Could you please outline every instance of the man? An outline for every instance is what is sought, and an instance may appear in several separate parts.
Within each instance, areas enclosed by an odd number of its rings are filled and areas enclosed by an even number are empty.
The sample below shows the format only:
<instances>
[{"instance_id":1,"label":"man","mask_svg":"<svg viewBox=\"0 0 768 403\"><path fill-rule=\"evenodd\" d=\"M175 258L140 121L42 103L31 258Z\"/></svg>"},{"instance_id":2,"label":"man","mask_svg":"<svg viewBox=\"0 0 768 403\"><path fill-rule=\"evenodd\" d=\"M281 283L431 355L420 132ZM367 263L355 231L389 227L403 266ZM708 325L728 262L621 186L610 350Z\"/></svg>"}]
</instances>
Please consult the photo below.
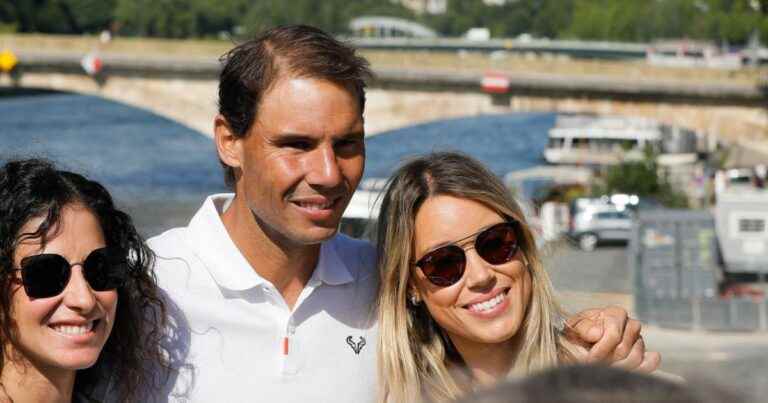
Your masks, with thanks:
<instances>
[{"instance_id":1,"label":"man","mask_svg":"<svg viewBox=\"0 0 768 403\"><path fill-rule=\"evenodd\" d=\"M174 398L201 402L224 401L307 401L364 402L376 399L376 327L373 308L378 280L373 249L368 243L336 234L341 216L362 177L365 159L363 116L365 101L364 82L370 75L367 63L352 50L321 31L304 25L272 29L228 52L220 78L219 113L214 122L215 142L227 183L234 189L234 194L210 196L186 228L173 229L149 241L158 256L157 277L173 308L171 357L177 372L173 380ZM574 332L583 343L597 342L583 359L618 361L618 365L651 370L659 363L656 356L645 357L637 321L628 321L622 309L588 311L572 321Z\"/></svg>"}]
</instances>

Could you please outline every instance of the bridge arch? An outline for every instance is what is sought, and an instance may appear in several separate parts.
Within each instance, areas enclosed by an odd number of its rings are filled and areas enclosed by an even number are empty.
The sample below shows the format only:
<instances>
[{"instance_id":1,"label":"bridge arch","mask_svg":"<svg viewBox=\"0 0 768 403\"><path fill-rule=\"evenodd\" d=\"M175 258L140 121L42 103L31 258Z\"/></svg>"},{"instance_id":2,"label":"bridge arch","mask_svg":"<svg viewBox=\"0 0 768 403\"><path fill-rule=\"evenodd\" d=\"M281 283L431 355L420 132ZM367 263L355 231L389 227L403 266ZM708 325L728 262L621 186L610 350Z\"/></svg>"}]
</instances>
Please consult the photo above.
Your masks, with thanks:
<instances>
[{"instance_id":1,"label":"bridge arch","mask_svg":"<svg viewBox=\"0 0 768 403\"><path fill-rule=\"evenodd\" d=\"M185 79L141 77L116 75L107 77L102 83L84 74L70 74L50 72L24 72L13 85L25 88L37 88L98 96L107 99L124 103L139 109L147 110L208 136L212 136L213 118L217 112L217 93L218 79Z\"/></svg>"}]
</instances>

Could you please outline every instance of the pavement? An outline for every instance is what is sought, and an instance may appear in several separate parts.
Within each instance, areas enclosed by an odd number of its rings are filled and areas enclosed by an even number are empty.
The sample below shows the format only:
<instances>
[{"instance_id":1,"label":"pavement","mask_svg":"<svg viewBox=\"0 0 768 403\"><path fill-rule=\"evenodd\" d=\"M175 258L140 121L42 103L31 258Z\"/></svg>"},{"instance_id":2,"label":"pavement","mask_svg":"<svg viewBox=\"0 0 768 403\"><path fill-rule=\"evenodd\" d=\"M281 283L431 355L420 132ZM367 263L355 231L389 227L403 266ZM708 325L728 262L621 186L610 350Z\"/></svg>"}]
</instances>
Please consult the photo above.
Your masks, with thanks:
<instances>
[{"instance_id":1,"label":"pavement","mask_svg":"<svg viewBox=\"0 0 768 403\"><path fill-rule=\"evenodd\" d=\"M699 383L711 384L740 393L750 402L764 402L768 393L768 332L716 332L668 329L644 324L643 335L648 350L659 351L662 356L661 370L681 376L692 385ZM633 313L632 274L628 266L624 246L602 247L593 252L583 252L563 242L547 245L544 249L544 260L553 283L566 310L574 312L590 307L618 305Z\"/></svg>"}]
</instances>

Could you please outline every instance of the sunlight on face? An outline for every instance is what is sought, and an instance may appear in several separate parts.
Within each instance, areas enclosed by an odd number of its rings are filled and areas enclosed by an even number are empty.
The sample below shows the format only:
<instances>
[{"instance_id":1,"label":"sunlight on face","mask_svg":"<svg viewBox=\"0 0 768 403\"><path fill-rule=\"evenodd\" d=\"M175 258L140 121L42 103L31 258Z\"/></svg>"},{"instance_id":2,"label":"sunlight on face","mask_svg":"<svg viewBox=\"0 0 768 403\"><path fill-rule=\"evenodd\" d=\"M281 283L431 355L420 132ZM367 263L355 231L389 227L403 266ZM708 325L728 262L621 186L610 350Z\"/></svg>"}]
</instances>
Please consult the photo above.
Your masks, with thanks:
<instances>
[{"instance_id":1,"label":"sunlight on face","mask_svg":"<svg viewBox=\"0 0 768 403\"><path fill-rule=\"evenodd\" d=\"M29 298L22 285L15 285L12 291L12 314L17 327L18 340L13 345L25 358L39 366L74 370L88 368L95 363L110 334L115 318L118 295L116 290L106 291L93 291L83 275L82 266L78 264L72 267L69 282L61 294L47 298ZM103 233L96 217L84 206L76 204L62 208L59 224L49 236L46 246L42 249L38 239L23 242L17 247L14 259L15 267L19 267L21 260L25 257L42 253L60 254L70 263L83 262L91 252L105 246ZM31 232L37 229L43 220L42 217L32 219L22 228L21 233Z\"/></svg>"},{"instance_id":2,"label":"sunlight on face","mask_svg":"<svg viewBox=\"0 0 768 403\"><path fill-rule=\"evenodd\" d=\"M412 284L434 319L448 334L459 349L479 344L493 344L509 342L519 332L531 297L531 276L522 260L522 252L518 251L516 257L508 263L492 265L479 256L474 248L474 238L460 244L466 254L466 267L463 277L455 284L445 287L436 286L427 279L419 268L413 271ZM415 261L437 247L454 243L488 227L506 221L503 217L483 204L472 200L443 195L437 195L426 200L416 215L414 245Z\"/></svg>"}]
</instances>

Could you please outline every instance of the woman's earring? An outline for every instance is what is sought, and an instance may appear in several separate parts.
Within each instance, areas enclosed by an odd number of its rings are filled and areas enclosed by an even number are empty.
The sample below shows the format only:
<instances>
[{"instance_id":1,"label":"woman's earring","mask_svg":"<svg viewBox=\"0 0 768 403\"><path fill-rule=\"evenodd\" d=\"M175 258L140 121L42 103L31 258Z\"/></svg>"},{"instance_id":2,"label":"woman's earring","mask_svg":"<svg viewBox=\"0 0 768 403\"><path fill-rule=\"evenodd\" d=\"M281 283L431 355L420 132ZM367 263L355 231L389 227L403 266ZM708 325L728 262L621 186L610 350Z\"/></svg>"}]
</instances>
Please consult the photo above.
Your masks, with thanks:
<instances>
[{"instance_id":1,"label":"woman's earring","mask_svg":"<svg viewBox=\"0 0 768 403\"><path fill-rule=\"evenodd\" d=\"M409 297L410 299L411 304L415 306L418 306L420 302L420 300L415 293L411 293Z\"/></svg>"}]
</instances>

